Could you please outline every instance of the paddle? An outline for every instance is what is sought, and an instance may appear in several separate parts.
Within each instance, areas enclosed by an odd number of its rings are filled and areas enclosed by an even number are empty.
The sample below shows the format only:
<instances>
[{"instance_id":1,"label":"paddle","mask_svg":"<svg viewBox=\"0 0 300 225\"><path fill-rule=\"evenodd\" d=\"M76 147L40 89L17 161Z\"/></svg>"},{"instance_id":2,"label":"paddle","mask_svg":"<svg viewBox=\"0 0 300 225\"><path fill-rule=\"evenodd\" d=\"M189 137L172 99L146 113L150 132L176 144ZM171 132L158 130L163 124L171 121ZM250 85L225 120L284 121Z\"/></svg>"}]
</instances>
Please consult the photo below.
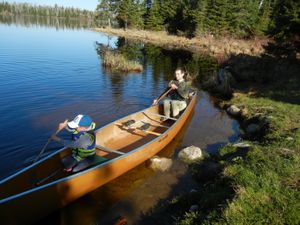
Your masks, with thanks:
<instances>
[{"instance_id":1,"label":"paddle","mask_svg":"<svg viewBox=\"0 0 300 225\"><path fill-rule=\"evenodd\" d=\"M170 88L157 99L155 103L151 104L153 105L157 105L161 99L162 99L167 96L167 95L172 89L172 87Z\"/></svg>"},{"instance_id":2,"label":"paddle","mask_svg":"<svg viewBox=\"0 0 300 225\"><path fill-rule=\"evenodd\" d=\"M41 184L50 179L53 178L53 177L61 172L63 172L63 170L64 169L61 168L57 169L48 176L34 183L36 184L33 185L37 186L41 185Z\"/></svg>"},{"instance_id":3,"label":"paddle","mask_svg":"<svg viewBox=\"0 0 300 225\"><path fill-rule=\"evenodd\" d=\"M47 142L44 146L42 150L40 152L38 156L34 159L32 163L34 163L41 157L45 150L52 140L52 135L51 135ZM58 129L55 133L54 135L57 135L61 130L62 129Z\"/></svg>"}]
</instances>

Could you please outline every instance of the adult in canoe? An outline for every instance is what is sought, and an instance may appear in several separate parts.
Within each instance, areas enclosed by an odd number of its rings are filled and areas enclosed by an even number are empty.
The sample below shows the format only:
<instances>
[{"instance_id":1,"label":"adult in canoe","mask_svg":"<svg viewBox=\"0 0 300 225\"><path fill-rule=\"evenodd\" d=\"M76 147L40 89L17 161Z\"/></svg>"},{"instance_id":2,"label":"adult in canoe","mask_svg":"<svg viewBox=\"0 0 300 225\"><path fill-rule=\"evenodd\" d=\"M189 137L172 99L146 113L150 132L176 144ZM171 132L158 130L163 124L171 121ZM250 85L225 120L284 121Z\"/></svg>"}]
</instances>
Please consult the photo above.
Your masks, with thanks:
<instances>
[{"instance_id":1,"label":"adult in canoe","mask_svg":"<svg viewBox=\"0 0 300 225\"><path fill-rule=\"evenodd\" d=\"M67 172L77 172L82 170L86 168L93 162L96 150L95 145L95 140L96 140L94 131L95 127L95 124L91 118L87 115L80 115L75 116L74 120L70 121L66 120L58 125L58 130L67 129L71 134L71 140L63 139L59 137L54 134L51 138L66 147L72 148L72 155L67 156L62 159L64 165Z\"/></svg>"},{"instance_id":2,"label":"adult in canoe","mask_svg":"<svg viewBox=\"0 0 300 225\"><path fill-rule=\"evenodd\" d=\"M172 117L176 118L179 114L179 112L186 108L187 104L186 100L189 98L190 86L186 81L185 78L185 74L183 69L178 67L175 71L175 79L170 81L168 85L168 90L157 99L153 100L153 105L156 105L161 97L165 95L166 92L169 96L164 100L163 105L165 118L167 118L171 116L171 110L172 112Z\"/></svg>"}]
</instances>

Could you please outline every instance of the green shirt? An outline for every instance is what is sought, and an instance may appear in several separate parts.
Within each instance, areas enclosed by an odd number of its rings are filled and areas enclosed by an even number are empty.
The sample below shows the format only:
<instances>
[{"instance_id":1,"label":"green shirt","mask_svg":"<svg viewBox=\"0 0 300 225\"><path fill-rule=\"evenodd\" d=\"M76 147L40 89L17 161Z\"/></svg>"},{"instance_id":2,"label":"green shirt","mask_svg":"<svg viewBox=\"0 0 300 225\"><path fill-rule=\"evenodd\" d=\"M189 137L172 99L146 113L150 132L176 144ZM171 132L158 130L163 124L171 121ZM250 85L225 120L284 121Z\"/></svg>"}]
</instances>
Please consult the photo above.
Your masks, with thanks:
<instances>
[{"instance_id":1,"label":"green shirt","mask_svg":"<svg viewBox=\"0 0 300 225\"><path fill-rule=\"evenodd\" d=\"M180 82L176 80L173 80L169 82L169 86L171 86L171 84L175 84L178 88L174 90L170 93L170 98L173 100L184 100L188 99L190 89L190 85L185 81L182 81Z\"/></svg>"}]
</instances>

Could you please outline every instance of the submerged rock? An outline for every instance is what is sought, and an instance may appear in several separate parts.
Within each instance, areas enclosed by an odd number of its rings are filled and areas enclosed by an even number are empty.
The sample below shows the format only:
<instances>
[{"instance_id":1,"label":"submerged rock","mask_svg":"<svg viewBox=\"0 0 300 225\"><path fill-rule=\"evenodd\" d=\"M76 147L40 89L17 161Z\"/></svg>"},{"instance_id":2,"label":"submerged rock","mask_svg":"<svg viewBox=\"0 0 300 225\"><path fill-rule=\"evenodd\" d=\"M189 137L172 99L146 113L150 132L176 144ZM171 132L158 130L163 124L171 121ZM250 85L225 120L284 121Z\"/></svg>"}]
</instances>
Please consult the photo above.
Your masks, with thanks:
<instances>
[{"instance_id":1,"label":"submerged rock","mask_svg":"<svg viewBox=\"0 0 300 225\"><path fill-rule=\"evenodd\" d=\"M194 146L190 146L183 149L179 152L178 157L179 159L186 163L192 163L197 161L203 158L202 150L198 147Z\"/></svg>"},{"instance_id":2,"label":"submerged rock","mask_svg":"<svg viewBox=\"0 0 300 225\"><path fill-rule=\"evenodd\" d=\"M172 164L173 164L172 159L162 157L154 156L148 160L149 162L149 167L154 170L163 172L167 171L171 168Z\"/></svg>"}]
</instances>

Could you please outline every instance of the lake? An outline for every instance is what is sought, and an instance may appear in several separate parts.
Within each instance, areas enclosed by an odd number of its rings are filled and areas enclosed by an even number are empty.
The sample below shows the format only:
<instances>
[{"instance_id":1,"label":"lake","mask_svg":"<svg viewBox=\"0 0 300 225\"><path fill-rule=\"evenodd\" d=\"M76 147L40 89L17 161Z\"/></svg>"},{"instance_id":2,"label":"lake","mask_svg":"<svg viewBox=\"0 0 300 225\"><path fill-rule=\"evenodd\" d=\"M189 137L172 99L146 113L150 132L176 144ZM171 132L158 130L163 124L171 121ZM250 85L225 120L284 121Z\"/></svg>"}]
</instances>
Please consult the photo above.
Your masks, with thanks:
<instances>
[{"instance_id":1,"label":"lake","mask_svg":"<svg viewBox=\"0 0 300 225\"><path fill-rule=\"evenodd\" d=\"M189 62L193 57L189 52L168 50L141 43L132 42L116 37L112 37L85 29L61 28L42 25L22 25L15 23L0 23L1 38L0 43L0 125L2 133L0 140L0 178L3 178L21 169L37 156L51 135L57 128L59 122L73 118L78 114L89 114L99 127L128 114L141 110L151 105L152 101L162 93L169 80L173 78L175 68ZM51 224L95 224L111 211L117 209L121 211L125 209L124 201L131 202L134 207L129 220L135 221L141 213L148 210L156 204L159 198L169 197L172 185L178 183L178 179L186 177L185 181L189 182L186 167L178 163L177 170L164 174L152 172L144 165L130 172L59 211L52 214L46 220ZM194 145L211 153L215 153L219 147L227 143L236 141L239 137L239 123L214 106L215 99L205 92L199 90L198 100L192 119L175 141L160 154L176 159L176 151L185 146ZM103 69L100 52L103 47L117 48L130 59L140 60L144 67L144 72L121 74ZM47 153L51 152L60 147L53 142L47 149ZM152 196L152 202L147 204L142 200L147 196ZM178 192L183 191L185 185L178 185ZM206 67L210 67L207 59L204 59ZM163 185L156 185L167 180ZM45 219L41 224L47 224Z\"/></svg>"}]
</instances>

